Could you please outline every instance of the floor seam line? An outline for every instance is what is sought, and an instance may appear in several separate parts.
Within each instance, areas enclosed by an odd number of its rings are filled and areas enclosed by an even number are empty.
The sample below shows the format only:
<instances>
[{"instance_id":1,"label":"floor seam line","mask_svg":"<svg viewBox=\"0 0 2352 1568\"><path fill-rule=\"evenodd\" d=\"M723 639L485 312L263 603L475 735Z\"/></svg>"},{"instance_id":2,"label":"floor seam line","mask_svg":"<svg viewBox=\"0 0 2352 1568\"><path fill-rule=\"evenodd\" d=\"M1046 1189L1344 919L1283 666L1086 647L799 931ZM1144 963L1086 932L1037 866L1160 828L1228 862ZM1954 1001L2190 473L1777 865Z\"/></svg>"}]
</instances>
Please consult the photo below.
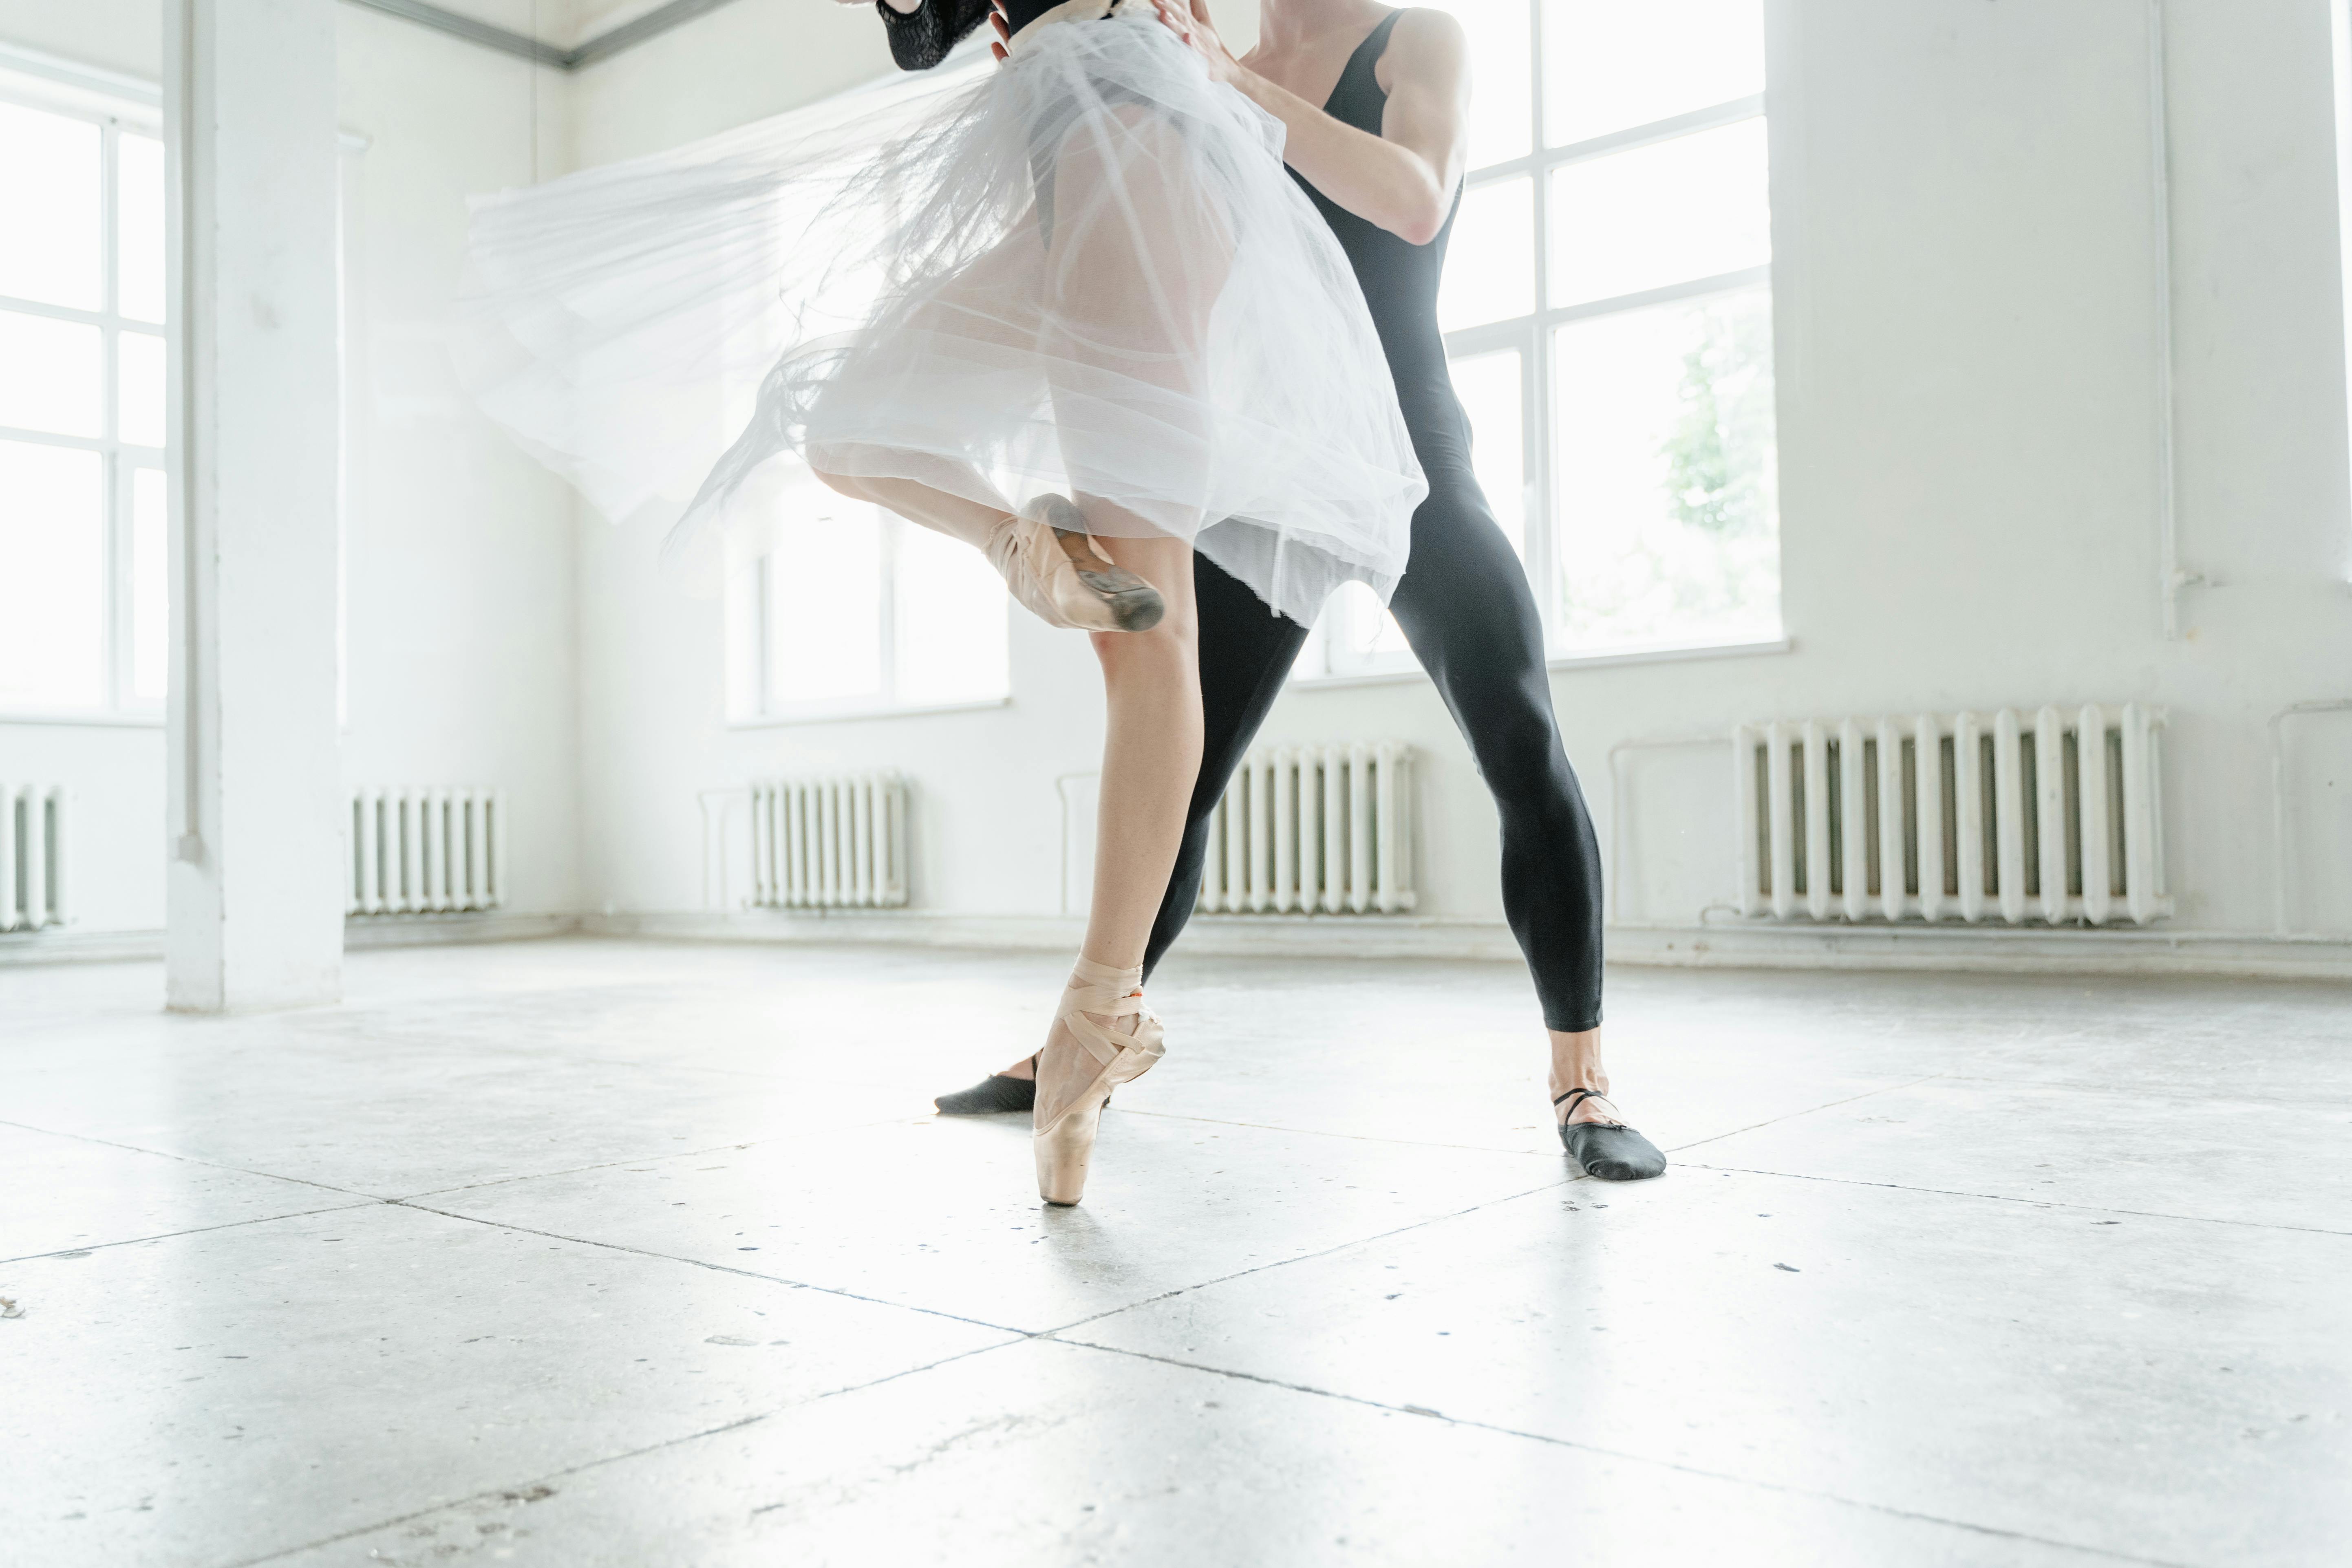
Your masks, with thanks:
<instances>
[{"instance_id":1,"label":"floor seam line","mask_svg":"<svg viewBox=\"0 0 2352 1568\"><path fill-rule=\"evenodd\" d=\"M0 1125L85 1142L269 1180L281 1181L373 1202L393 1201L375 1194L302 1177L285 1175L168 1151L149 1148L84 1133L71 1132L0 1119Z\"/></svg>"},{"instance_id":2,"label":"floor seam line","mask_svg":"<svg viewBox=\"0 0 2352 1568\"><path fill-rule=\"evenodd\" d=\"M2352 1106L2352 1097L2258 1095L2242 1093L2199 1093L2187 1090L2105 1089L2088 1085L2021 1080L1973 1073L1948 1072L1939 1075L1954 1082L1995 1085L2006 1091L2082 1094L2143 1101L2151 1098L2174 1099L2198 1105L2218 1102L2266 1106L2323 1106L2336 1110Z\"/></svg>"},{"instance_id":3,"label":"floor seam line","mask_svg":"<svg viewBox=\"0 0 2352 1568\"><path fill-rule=\"evenodd\" d=\"M1879 1094L1895 1092L1947 1077L1946 1073L1935 1072L1909 1080L1869 1089L1841 1099L1769 1118L1753 1124L1675 1145L1670 1152L1678 1154L1685 1151L1841 1106L1847 1105Z\"/></svg>"},{"instance_id":4,"label":"floor seam line","mask_svg":"<svg viewBox=\"0 0 2352 1568\"><path fill-rule=\"evenodd\" d=\"M425 1204L384 1199L386 1204L471 1224L750 1279L794 1289L803 1289L861 1302L909 1311L996 1331L1034 1338L1051 1331L1034 1331L948 1312L941 1310L864 1295L850 1290L646 1248L525 1226L509 1222L435 1208Z\"/></svg>"},{"instance_id":5,"label":"floor seam line","mask_svg":"<svg viewBox=\"0 0 2352 1568\"><path fill-rule=\"evenodd\" d=\"M2196 1565L2041 1537L2020 1531L1702 1468L1680 1462L1412 1406L1395 1405L1364 1396L1245 1372L1183 1361L1170 1356L1080 1340L1056 1340L1063 1343L1361 1405L1400 1415L1434 1420L1720 1481L1801 1497L1995 1537L2035 1543L2154 1568L2192 1568Z\"/></svg>"},{"instance_id":6,"label":"floor seam line","mask_svg":"<svg viewBox=\"0 0 2352 1568\"><path fill-rule=\"evenodd\" d=\"M1859 1186L2088 1213L2105 1213L2191 1223L2206 1223L2300 1234L2352 1237L2352 1231L2261 1221L2136 1210L2060 1200L1920 1186L1908 1184L1743 1167L1728 1167L1691 1161L1688 1169Z\"/></svg>"},{"instance_id":7,"label":"floor seam line","mask_svg":"<svg viewBox=\"0 0 2352 1568\"><path fill-rule=\"evenodd\" d=\"M975 1356L987 1354L1029 1342L1026 1337L997 1344L979 1347L860 1383L825 1391L786 1405L636 1448L589 1459L506 1486L484 1489L321 1538L223 1564L217 1568L250 1568L484 1500L511 1496L530 1487L758 1425L838 1396L861 1392Z\"/></svg>"},{"instance_id":8,"label":"floor seam line","mask_svg":"<svg viewBox=\"0 0 2352 1568\"><path fill-rule=\"evenodd\" d=\"M643 1163L654 1163L734 1152L743 1152L789 1141L782 1137L711 1146L701 1149L632 1157L553 1170L491 1178L483 1181L408 1194L384 1201L406 1203L424 1198L445 1196L513 1184L550 1179L628 1166ZM884 1118L869 1122L836 1124L834 1131L855 1131L918 1118Z\"/></svg>"},{"instance_id":9,"label":"floor seam line","mask_svg":"<svg viewBox=\"0 0 2352 1568\"><path fill-rule=\"evenodd\" d=\"M365 1199L355 1202L332 1205L309 1210L256 1216L165 1233L91 1244L86 1247L59 1248L43 1252L0 1258L0 1266L57 1258L80 1254L297 1218L381 1206L383 1200Z\"/></svg>"},{"instance_id":10,"label":"floor seam line","mask_svg":"<svg viewBox=\"0 0 2352 1568\"><path fill-rule=\"evenodd\" d=\"M1435 1224L1462 1217L1504 1203L1515 1201L1591 1178L1580 1174L1475 1204L1465 1208L1426 1217L1390 1230L1344 1241L1297 1257L1272 1260L1224 1276L1181 1286L1145 1299L1087 1316L1066 1325L1035 1331L1034 1338L1052 1338L1076 1328L1269 1270L1323 1258L1355 1247L1367 1246Z\"/></svg>"}]
</instances>

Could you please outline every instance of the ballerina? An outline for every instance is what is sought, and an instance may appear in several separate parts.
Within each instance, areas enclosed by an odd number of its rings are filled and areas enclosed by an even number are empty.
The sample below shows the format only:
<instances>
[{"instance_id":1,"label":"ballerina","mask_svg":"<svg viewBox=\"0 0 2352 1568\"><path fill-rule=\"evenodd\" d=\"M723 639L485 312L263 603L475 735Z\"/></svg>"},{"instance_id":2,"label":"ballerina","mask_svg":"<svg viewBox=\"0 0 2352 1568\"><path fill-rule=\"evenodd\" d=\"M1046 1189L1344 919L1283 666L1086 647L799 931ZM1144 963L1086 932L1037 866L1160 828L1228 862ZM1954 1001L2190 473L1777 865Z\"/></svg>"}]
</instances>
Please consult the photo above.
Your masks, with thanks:
<instances>
[{"instance_id":1,"label":"ballerina","mask_svg":"<svg viewBox=\"0 0 2352 1568\"><path fill-rule=\"evenodd\" d=\"M1535 982L1548 1036L1552 1110L1562 1147L1591 1177L1616 1182L1657 1176L1667 1167L1663 1152L1616 1113L1601 1050L1602 909L1599 846L1553 712L1540 620L1523 565L1496 521L1471 465L1469 423L1453 387L1434 304L1466 159L1467 40L1453 16L1424 8L1393 9L1374 0L1263 0L1258 47L1239 59L1226 48L1202 0L1156 0L1164 25L1200 52L1211 71L1280 117L1290 133L1285 154L1345 247L1381 328L1403 410L1432 489L1414 516L1412 567L1392 599L1395 617L1470 744L1500 817L1505 910ZM1202 625L1205 747L1183 844L1143 962L1147 975L1178 938L1197 902L1213 810L1308 634L1306 622L1256 615L1253 597L1213 559L1195 564L1196 609ZM1027 1110L1037 1092L1025 1060L934 1102L947 1115Z\"/></svg>"},{"instance_id":2,"label":"ballerina","mask_svg":"<svg viewBox=\"0 0 2352 1568\"><path fill-rule=\"evenodd\" d=\"M1103 1103L1164 1054L1164 1031L1141 997L1144 952L1181 841L1203 742L1192 554L1213 558L1274 615L1307 621L1340 583L1362 581L1385 601L1404 566L1412 513L1426 489L1367 308L1342 250L1282 167L1279 122L1224 84L1142 4L1010 0L997 71L931 109L856 105L488 199L477 206L474 384L483 405L616 517L658 500L755 355L768 362L740 435L708 468L669 537L674 552L777 532L777 482L799 472L983 549L1021 603L1052 624L1087 628L1105 679L1107 721L1096 878L1081 952L1034 1067L1040 1195L1060 1205L1081 1197Z\"/></svg>"}]
</instances>

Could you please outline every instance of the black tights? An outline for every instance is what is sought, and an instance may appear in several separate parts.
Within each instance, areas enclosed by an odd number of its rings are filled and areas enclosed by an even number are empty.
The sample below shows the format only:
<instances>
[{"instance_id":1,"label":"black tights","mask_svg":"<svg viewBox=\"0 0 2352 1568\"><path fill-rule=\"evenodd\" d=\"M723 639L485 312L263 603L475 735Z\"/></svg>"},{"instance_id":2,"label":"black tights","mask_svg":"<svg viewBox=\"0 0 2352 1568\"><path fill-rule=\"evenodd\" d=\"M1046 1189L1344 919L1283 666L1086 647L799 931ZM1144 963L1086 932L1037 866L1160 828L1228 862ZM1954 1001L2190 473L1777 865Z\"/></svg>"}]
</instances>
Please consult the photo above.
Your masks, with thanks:
<instances>
[{"instance_id":1,"label":"black tights","mask_svg":"<svg viewBox=\"0 0 2352 1568\"><path fill-rule=\"evenodd\" d=\"M1507 917L1531 970L1548 1027L1568 1033L1597 1027L1601 1018L1602 935L1601 876L1597 837L1556 725L1546 668L1542 629L1523 567L1469 474L1431 474L1432 493L1412 517L1410 563L1390 607L1465 736L1500 814L1503 893ZM1204 869L1209 817L1280 689L1308 632L1297 623L1274 615L1247 587L1197 554L1194 559L1206 742L1182 844L1144 957L1147 976L1175 942L1194 910Z\"/></svg>"}]
</instances>

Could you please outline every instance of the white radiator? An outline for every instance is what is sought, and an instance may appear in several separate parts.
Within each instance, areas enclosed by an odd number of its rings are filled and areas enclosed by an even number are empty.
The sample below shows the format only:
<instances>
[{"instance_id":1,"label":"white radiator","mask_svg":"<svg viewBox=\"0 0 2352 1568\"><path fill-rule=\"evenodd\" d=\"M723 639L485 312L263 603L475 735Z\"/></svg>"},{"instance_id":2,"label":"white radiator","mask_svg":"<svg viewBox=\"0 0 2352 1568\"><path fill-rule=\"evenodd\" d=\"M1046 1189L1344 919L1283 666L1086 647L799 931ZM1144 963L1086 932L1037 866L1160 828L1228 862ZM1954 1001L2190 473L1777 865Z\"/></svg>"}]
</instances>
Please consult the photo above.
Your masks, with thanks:
<instances>
[{"instance_id":1,"label":"white radiator","mask_svg":"<svg viewBox=\"0 0 2352 1568\"><path fill-rule=\"evenodd\" d=\"M28 931L66 923L64 886L67 795L62 786L0 782L0 931Z\"/></svg>"},{"instance_id":2,"label":"white radiator","mask_svg":"<svg viewBox=\"0 0 2352 1568\"><path fill-rule=\"evenodd\" d=\"M508 813L503 794L487 790L446 788L361 789L352 797L346 894L346 914L359 916L470 912L497 909L504 903L507 885Z\"/></svg>"},{"instance_id":3,"label":"white radiator","mask_svg":"<svg viewBox=\"0 0 2352 1568\"><path fill-rule=\"evenodd\" d=\"M1944 921L2107 924L2123 920L2143 924L2172 912L2162 856L2159 742L2164 716L2133 704L1739 725L1733 735L1741 913L1786 921Z\"/></svg>"},{"instance_id":4,"label":"white radiator","mask_svg":"<svg viewBox=\"0 0 2352 1568\"><path fill-rule=\"evenodd\" d=\"M908 901L907 855L907 784L896 774L877 774L760 782L751 785L752 903L758 907L794 909L904 907Z\"/></svg>"},{"instance_id":5,"label":"white radiator","mask_svg":"<svg viewBox=\"0 0 2352 1568\"><path fill-rule=\"evenodd\" d=\"M1411 747L1399 742L1260 748L1248 753L1213 814L1198 910L1223 913L1404 913L1412 910Z\"/></svg>"}]
</instances>

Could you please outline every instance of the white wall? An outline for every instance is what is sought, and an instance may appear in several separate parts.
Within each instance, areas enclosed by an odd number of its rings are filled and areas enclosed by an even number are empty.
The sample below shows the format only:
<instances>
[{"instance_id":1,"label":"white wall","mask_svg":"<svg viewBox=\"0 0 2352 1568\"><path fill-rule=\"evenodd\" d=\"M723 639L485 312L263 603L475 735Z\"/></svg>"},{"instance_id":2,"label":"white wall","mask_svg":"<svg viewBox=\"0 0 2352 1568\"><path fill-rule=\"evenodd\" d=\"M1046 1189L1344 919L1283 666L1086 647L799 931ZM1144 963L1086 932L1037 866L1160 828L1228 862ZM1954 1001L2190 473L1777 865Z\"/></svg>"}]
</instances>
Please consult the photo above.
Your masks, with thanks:
<instances>
[{"instance_id":1,"label":"white wall","mask_svg":"<svg viewBox=\"0 0 2352 1568\"><path fill-rule=\"evenodd\" d=\"M336 4L341 126L368 139L365 152L346 155L348 334L345 535L348 723L343 735L344 774L351 784L479 784L505 789L512 810L510 910L567 915L579 907L573 517L570 491L517 451L473 408L453 379L439 334L460 279L467 195L534 178L533 110L538 110L537 175L560 172L569 155L566 79L375 12ZM76 935L153 931L163 925L163 766L161 728L0 724L0 775L68 783L77 805L70 890ZM0 39L153 80L160 68L160 7L150 0L0 0Z\"/></svg>"},{"instance_id":2,"label":"white wall","mask_svg":"<svg viewBox=\"0 0 2352 1568\"><path fill-rule=\"evenodd\" d=\"M477 411L454 375L444 341L449 309L460 288L467 195L561 173L567 154L568 84L562 75L366 9L337 5L343 124L371 139L356 167L355 227L347 279L359 302L347 387L351 400L346 547L349 720L343 765L352 785L478 785L505 790L511 813L509 911L567 913L578 908L577 727L574 606L577 536L569 489L520 452Z\"/></svg>"},{"instance_id":3,"label":"white wall","mask_svg":"<svg viewBox=\"0 0 2352 1568\"><path fill-rule=\"evenodd\" d=\"M2157 570L2158 331L2147 8L2130 0L1993 6L1978 0L1774 0L1770 6L1785 607L1793 652L1739 658L1557 670L1553 693L1606 843L1622 816L1622 919L1688 929L1730 890L1727 748L1629 749L1626 800L1612 799L1612 749L1653 736L1723 735L1738 720L2132 699L2171 709L2166 821L2179 931L2259 934L2271 925L2273 886L2265 721L2281 708L2352 687L2344 363L2326 0L2168 0L2180 557L2207 581L2182 592L2180 637L2163 637ZM1058 776L1093 767L1100 703L1083 642L1015 616L1013 704L997 711L730 731L720 720L720 645L713 616L647 576L652 534L593 529L583 539L583 756L591 906L639 913L698 909L703 895L697 792L775 773L893 765L918 783L918 902L947 915L1053 915L1060 910ZM808 98L852 70L803 74L768 3L747 0L587 75L580 144L584 161L667 145ZM1494 813L1432 688L1412 682L1287 693L1265 728L1269 741L1400 736L1423 747L1423 911L1449 922L1498 920ZM2296 730L2290 771L2304 819L2321 827L2346 810L2345 750L2324 718ZM2352 928L2352 908L2330 907L2324 877L2293 922ZM1618 952L1665 946L1629 931Z\"/></svg>"},{"instance_id":4,"label":"white wall","mask_svg":"<svg viewBox=\"0 0 2352 1568\"><path fill-rule=\"evenodd\" d=\"M2167 0L2179 532L2182 636L2162 636L2156 560L2158 313L2144 6L2133 0L1995 5L1978 0L1770 0L1786 624L1796 648L1780 656L1556 670L1553 693L1605 839L1627 844L1617 884L1625 924L1691 928L1727 889L1728 803L1721 746L1625 750L1626 798L1613 798L1612 750L1651 736L1719 735L1741 719L2132 698L2172 710L2166 823L2181 931L2260 934L2273 918L2267 719L2352 686L2352 554L2326 0ZM490 783L516 805L519 908L662 914L704 904L700 792L776 773L893 766L917 781L918 902L942 915L1057 915L1063 777L1092 771L1100 741L1099 691L1082 640L1014 617L1012 703L979 712L740 730L724 724L716 611L650 571L656 533L593 520L466 408L433 337L457 276L465 194L520 181L540 174L676 144L886 74L888 57L870 12L801 0L741 0L567 79L352 6L339 6L344 124L373 138L357 180L347 775L355 783ZM1423 912L1473 931L1499 918L1493 811L1433 690L1420 680L1286 694L1265 730L1269 741L1397 735L1422 747ZM77 888L89 929L150 929L160 918L161 737L153 731L0 726L0 772L71 777L85 799ZM2352 720L2323 715L2288 726L2291 809L2312 841L2291 925L2352 932ZM152 77L156 8L142 0L0 0L0 37ZM635 10L587 0L541 16L564 42ZM481 0L477 14L519 27L518 0ZM1254 33L1254 10L1220 6L1233 37ZM1664 942L1625 931L1621 953Z\"/></svg>"}]
</instances>

